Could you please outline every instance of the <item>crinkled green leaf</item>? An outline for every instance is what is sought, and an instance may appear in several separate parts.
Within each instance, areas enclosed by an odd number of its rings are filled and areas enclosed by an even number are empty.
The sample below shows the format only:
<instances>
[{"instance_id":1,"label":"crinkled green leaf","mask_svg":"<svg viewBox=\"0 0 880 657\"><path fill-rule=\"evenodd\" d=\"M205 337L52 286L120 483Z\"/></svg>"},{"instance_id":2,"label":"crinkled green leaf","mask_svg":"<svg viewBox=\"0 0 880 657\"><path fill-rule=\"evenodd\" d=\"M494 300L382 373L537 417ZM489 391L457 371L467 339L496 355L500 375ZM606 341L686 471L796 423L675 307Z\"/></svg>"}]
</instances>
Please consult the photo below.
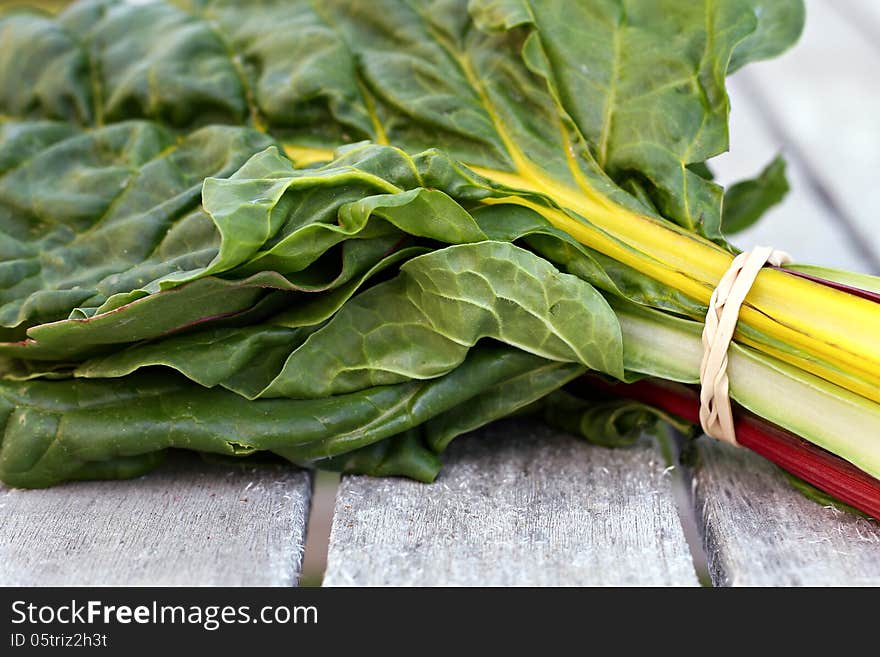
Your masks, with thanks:
<instances>
[{"instance_id":1,"label":"crinkled green leaf","mask_svg":"<svg viewBox=\"0 0 880 657\"><path fill-rule=\"evenodd\" d=\"M729 66L729 73L734 72L748 63L771 58L779 55L798 39L803 30L805 19L805 8L803 2L791 2L775 0L748 0L755 14L759 18L757 29L745 39L737 45Z\"/></svg>"},{"instance_id":2,"label":"crinkled green leaf","mask_svg":"<svg viewBox=\"0 0 880 657\"><path fill-rule=\"evenodd\" d=\"M149 365L169 365L205 386L223 385L251 397L316 398L405 381L443 376L458 367L478 341L487 337L550 360L578 363L618 377L623 377L623 351L617 319L601 295L581 279L560 273L544 260L507 242L484 242L445 248L407 261L396 279L375 286L345 303L327 324L305 338L298 328L266 326L198 334L132 348L82 365L76 373L86 377L119 377Z\"/></svg>"},{"instance_id":3,"label":"crinkled green leaf","mask_svg":"<svg viewBox=\"0 0 880 657\"><path fill-rule=\"evenodd\" d=\"M215 163L220 153L224 172L240 154L224 155L224 143L265 138L239 129L204 128L175 147L151 124L120 124L53 144L0 178L0 213L4 213L6 261L1 262L0 315L10 327L52 321L29 331L26 353L19 344L0 346L0 353L33 358L68 358L88 353L87 347L146 339L220 315L239 312L255 302L264 288L317 291L338 287L373 266L411 237L452 243L486 239L473 218L444 192L419 186L444 187L466 199L493 193L476 178L439 153L429 152L410 158L394 148L365 146L347 150L341 158L321 169L297 170L273 147L253 157L230 179L209 178L198 206L198 165L202 158ZM217 281L185 286L169 298L154 294L216 275L244 280L239 286ZM55 196L34 191L59 170ZM43 232L34 240L32 225L41 212L51 212L55 221L34 226ZM125 327L114 335L89 336L101 327ZM34 200L61 208L41 210ZM6 337L16 342L26 336L17 333ZM75 190L65 191L66 179Z\"/></svg>"},{"instance_id":4,"label":"crinkled green leaf","mask_svg":"<svg viewBox=\"0 0 880 657\"><path fill-rule=\"evenodd\" d=\"M460 405L435 417L424 424L425 441L436 452L443 451L454 438L467 432L475 430L493 421L525 409L585 372L586 368L577 364L563 363L549 361L535 368L503 381L487 389L483 393Z\"/></svg>"},{"instance_id":5,"label":"crinkled green leaf","mask_svg":"<svg viewBox=\"0 0 880 657\"><path fill-rule=\"evenodd\" d=\"M71 137L79 131L77 127L67 123L48 121L20 122L13 121L0 122L0 176L35 156L53 144L64 139Z\"/></svg>"},{"instance_id":6,"label":"crinkled green leaf","mask_svg":"<svg viewBox=\"0 0 880 657\"><path fill-rule=\"evenodd\" d=\"M516 173L535 183L551 182L590 194L592 189L646 213L656 207L666 218L720 240L721 188L688 168L726 149L728 104L723 82L728 70L780 53L798 37L804 17L801 0L654 0L586 0L574 3L563 0L379 0L373 2L277 0L245 5L231 0L182 0L132 4L117 0L83 0L55 17L14 13L1 20L0 29L24 35L5 49L11 59L0 70L0 111L18 117L59 118L87 123L146 117L180 129L211 122L249 123L297 145L328 148L365 138L395 144L412 153L440 145L454 157L469 164ZM651 204L647 205L619 190L636 174ZM15 61L51 62L52 66L27 71L25 85Z\"/></svg>"},{"instance_id":7,"label":"crinkled green leaf","mask_svg":"<svg viewBox=\"0 0 880 657\"><path fill-rule=\"evenodd\" d=\"M552 226L537 212L521 206L494 205L477 209L474 213L474 218L486 234L493 239L515 241L554 263L557 267L586 281L609 294L630 300L640 304L681 314L696 317L704 316L707 308L687 296L646 276L619 262L583 245L566 233Z\"/></svg>"},{"instance_id":8,"label":"crinkled green leaf","mask_svg":"<svg viewBox=\"0 0 880 657\"><path fill-rule=\"evenodd\" d=\"M319 462L319 468L347 473L366 474L373 476L404 476L423 482L432 482L440 471L441 464L438 455L426 447L422 438L421 427L416 427L390 439L372 444Z\"/></svg>"},{"instance_id":9,"label":"crinkled green leaf","mask_svg":"<svg viewBox=\"0 0 880 657\"><path fill-rule=\"evenodd\" d=\"M114 294L130 291L168 274L202 268L217 252L217 237L210 219L198 208L204 177L233 174L253 153L266 147L271 140L251 130L233 127L206 127L179 141L164 129L151 123L127 122L92 131L78 132L47 143L45 139L49 126L5 126L4 135L16 142L21 134L41 133L44 148L31 152L0 174L0 326L13 327L63 319L78 307L98 307Z\"/></svg>"},{"instance_id":10,"label":"crinkled green leaf","mask_svg":"<svg viewBox=\"0 0 880 657\"><path fill-rule=\"evenodd\" d=\"M687 431L691 425L650 406L636 401L615 399L584 399L563 391L558 391L545 397L541 403L543 417L549 424L565 431L581 435L592 443L608 447L618 447L632 445L646 433L657 433L664 422L671 424L680 430Z\"/></svg>"},{"instance_id":11,"label":"crinkled green leaf","mask_svg":"<svg viewBox=\"0 0 880 657\"><path fill-rule=\"evenodd\" d=\"M132 476L153 466L169 446L237 457L267 450L297 463L431 480L440 466L435 454L455 436L506 414L561 400L546 396L589 367L622 379L636 376L613 309L599 292L684 316L702 315L701 304L574 240L549 224L543 212L562 214L600 231L601 214L613 206L625 220L659 216L721 241L721 190L706 173L704 161L727 147L727 103L723 80L729 69L785 49L798 34L799 0L724 0L639 2L635 0L378 0L372 3L208 0L81 0L54 17L28 10L0 13L0 341L1 480L36 487L67 479ZM613 408L593 401L567 412L577 428L608 444L630 436L652 416L633 406ZM282 143L300 168L274 148Z\"/></svg>"},{"instance_id":12,"label":"crinkled green leaf","mask_svg":"<svg viewBox=\"0 0 880 657\"><path fill-rule=\"evenodd\" d=\"M545 261L508 243L486 242L454 246L412 259L403 266L399 278L370 289L347 303L327 326L311 335L262 394L272 396L306 397L337 394L370 386L440 376L456 368L479 339L490 338L552 360L580 363L613 375L623 376L622 345L616 318L603 298L592 287L575 277L561 274Z\"/></svg>"},{"instance_id":13,"label":"crinkled green leaf","mask_svg":"<svg viewBox=\"0 0 880 657\"><path fill-rule=\"evenodd\" d=\"M625 177L627 171L636 171L652 183L649 194L661 212L686 227L713 236L719 235L721 188L692 173L686 165L702 161L726 149L728 104L724 86L727 62L737 44L756 29L757 19L747 7L737 2L687 2L661 0L649 2L528 3L529 26L534 30L523 47L526 60L554 86L560 101L590 145L596 163L614 177ZM524 23L518 7L516 13L492 17L507 29ZM489 2L497 12L498 3ZM705 29L687 29L699 25Z\"/></svg>"},{"instance_id":14,"label":"crinkled green leaf","mask_svg":"<svg viewBox=\"0 0 880 657\"><path fill-rule=\"evenodd\" d=\"M300 303L285 303L287 309L257 323L231 327L211 328L169 336L84 362L73 371L74 375L87 378L116 377L124 376L142 367L160 365L176 369L201 385L211 387L219 385L250 398L258 396L280 371L291 352L302 345L305 338L336 313L339 309L371 276L403 259L424 252L420 247L395 252L361 275L325 294L317 295ZM120 333L127 343L132 337L123 329ZM159 299L173 295L163 292L150 298Z\"/></svg>"},{"instance_id":15,"label":"crinkled green leaf","mask_svg":"<svg viewBox=\"0 0 880 657\"><path fill-rule=\"evenodd\" d=\"M21 118L29 117L68 120L88 125L95 120L93 89L90 71L89 54L63 24L42 12L19 9L0 17L0 84L0 113Z\"/></svg>"},{"instance_id":16,"label":"crinkled green leaf","mask_svg":"<svg viewBox=\"0 0 880 657\"><path fill-rule=\"evenodd\" d=\"M295 169L290 161L272 148L254 157L228 180L209 178L204 184L203 203L221 235L220 252L199 276L226 272L243 265L243 271L301 271L331 248L349 238L383 237L396 228L406 234L451 243L479 241L485 237L467 213L444 192L422 188L416 163L395 148L364 146L319 169Z\"/></svg>"},{"instance_id":17,"label":"crinkled green leaf","mask_svg":"<svg viewBox=\"0 0 880 657\"><path fill-rule=\"evenodd\" d=\"M205 185L203 209L187 216L201 216L202 232L201 267L171 270L154 261L135 267L134 271L159 273L157 280L118 275L112 276L117 291L96 308L74 308L71 318L30 328L26 340L0 346L1 355L43 360L80 359L106 351L108 346L151 340L177 331L207 325L243 312L259 301L267 289L318 293L338 288L339 304L363 285L386 255L419 240L425 245L446 242L474 242L487 239L517 241L563 267L568 272L613 294L628 296L647 304L691 314L705 312L686 298L585 247L547 223L541 215L524 207L494 206L480 208L471 215L449 193L466 205L507 191L493 189L488 182L460 168L440 153L430 151L411 157L389 147L365 146L345 150L338 159L319 169L296 169L272 147L254 156L229 179L209 179ZM325 299L300 295L288 314L304 316L325 305ZM143 349L161 351L165 347L149 345ZM128 279L130 292L120 285ZM103 241L92 247L98 253ZM247 394L256 394L253 385Z\"/></svg>"}]
</instances>

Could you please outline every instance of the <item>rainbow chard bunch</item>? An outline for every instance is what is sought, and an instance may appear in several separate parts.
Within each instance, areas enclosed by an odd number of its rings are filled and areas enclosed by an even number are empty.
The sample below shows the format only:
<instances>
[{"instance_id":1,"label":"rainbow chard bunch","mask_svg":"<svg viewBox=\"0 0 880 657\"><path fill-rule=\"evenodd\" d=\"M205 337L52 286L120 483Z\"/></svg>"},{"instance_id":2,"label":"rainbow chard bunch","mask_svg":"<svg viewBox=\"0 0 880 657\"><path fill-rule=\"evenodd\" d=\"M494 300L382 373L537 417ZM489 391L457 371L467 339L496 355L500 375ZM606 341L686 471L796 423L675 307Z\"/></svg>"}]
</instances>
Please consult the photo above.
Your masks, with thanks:
<instances>
[{"instance_id":1,"label":"rainbow chard bunch","mask_svg":"<svg viewBox=\"0 0 880 657\"><path fill-rule=\"evenodd\" d=\"M0 478L11 485L37 487L73 479L135 476L154 466L169 447L242 457L268 451L297 464L432 480L439 470L438 454L456 436L506 415L530 411L601 444L626 444L647 429L696 420L702 325L711 293L737 252L724 235L751 223L787 191L782 161L724 192L704 162L728 148L725 76L750 62L778 54L795 42L804 20L800 0L631 1L591 0L278 1L184 0L129 4L115 0L83 0L55 16L17 9L0 16L0 207ZM739 441L856 507L880 515L880 305L876 278L794 266L763 269L745 302L728 359Z\"/></svg>"}]
</instances>

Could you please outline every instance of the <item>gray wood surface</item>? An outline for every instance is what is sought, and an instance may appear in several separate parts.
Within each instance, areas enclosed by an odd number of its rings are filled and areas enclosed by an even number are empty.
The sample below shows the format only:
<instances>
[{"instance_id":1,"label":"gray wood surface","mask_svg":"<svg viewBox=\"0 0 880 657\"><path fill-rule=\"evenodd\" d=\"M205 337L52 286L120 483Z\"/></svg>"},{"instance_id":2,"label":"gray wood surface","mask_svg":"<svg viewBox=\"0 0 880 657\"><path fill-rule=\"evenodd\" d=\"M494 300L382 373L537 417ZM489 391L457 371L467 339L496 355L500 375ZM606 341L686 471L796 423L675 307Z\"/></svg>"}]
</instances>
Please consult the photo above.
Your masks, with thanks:
<instances>
[{"instance_id":1,"label":"gray wood surface","mask_svg":"<svg viewBox=\"0 0 880 657\"><path fill-rule=\"evenodd\" d=\"M700 464L694 482L694 494L697 510L703 523L710 571L714 585L751 586L835 586L880 585L880 523L814 502L797 491L787 482L779 469L748 450L734 448L703 438L699 451Z\"/></svg>"},{"instance_id":2,"label":"gray wood surface","mask_svg":"<svg viewBox=\"0 0 880 657\"><path fill-rule=\"evenodd\" d=\"M180 456L151 474L135 480L73 483L42 490L0 489L0 585L48 586L69 585L263 585L292 586L298 581L310 494L310 474L288 467L245 468L205 464L194 457Z\"/></svg>"},{"instance_id":3,"label":"gray wood surface","mask_svg":"<svg viewBox=\"0 0 880 657\"><path fill-rule=\"evenodd\" d=\"M697 581L672 494L671 476L658 449L648 444L629 449L609 450L591 445L528 420L509 419L455 440L446 453L444 469L435 484L427 485L400 479L374 479L358 476L344 476L337 498L324 585L696 585Z\"/></svg>"}]
</instances>

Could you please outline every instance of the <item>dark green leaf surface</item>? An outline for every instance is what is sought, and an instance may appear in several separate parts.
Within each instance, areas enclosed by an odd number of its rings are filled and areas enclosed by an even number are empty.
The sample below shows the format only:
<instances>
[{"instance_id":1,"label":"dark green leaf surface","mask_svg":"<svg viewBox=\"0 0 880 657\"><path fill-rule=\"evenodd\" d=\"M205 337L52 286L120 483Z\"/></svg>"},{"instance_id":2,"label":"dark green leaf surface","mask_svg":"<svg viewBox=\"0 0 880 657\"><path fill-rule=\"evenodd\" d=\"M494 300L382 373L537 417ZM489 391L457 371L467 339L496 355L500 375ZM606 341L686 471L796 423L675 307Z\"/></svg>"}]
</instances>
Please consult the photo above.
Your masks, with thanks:
<instances>
[{"instance_id":1,"label":"dark green leaf surface","mask_svg":"<svg viewBox=\"0 0 880 657\"><path fill-rule=\"evenodd\" d=\"M204 388L165 372L128 376L113 382L84 380L11 382L0 382L0 426L4 427L0 444L0 479L17 487L44 487L69 479L88 477L98 472L105 477L134 476L158 461L154 453L173 447L242 457L257 450L269 450L303 465L358 449L403 432L480 394L485 389L544 365L544 360L517 350L488 348L476 350L464 364L442 378L370 388L351 394L312 400L273 399L252 401L225 390Z\"/></svg>"},{"instance_id":2,"label":"dark green leaf surface","mask_svg":"<svg viewBox=\"0 0 880 657\"><path fill-rule=\"evenodd\" d=\"M282 326L265 325L190 334L128 349L81 365L75 374L90 377L119 377L151 365L166 365L205 386L223 385L249 397L318 398L407 380L439 377L459 366L479 339L491 338L550 360L578 363L621 378L623 374L622 340L616 317L601 295L581 279L558 272L544 260L507 242L483 242L446 248L407 261L397 278L369 289L344 305L325 326L307 334L282 315Z\"/></svg>"},{"instance_id":3,"label":"dark green leaf surface","mask_svg":"<svg viewBox=\"0 0 880 657\"><path fill-rule=\"evenodd\" d=\"M30 328L26 340L0 346L0 355L40 360L81 359L99 353L108 346L158 338L179 330L202 326L242 313L260 300L266 289L301 292L289 314L308 315L323 307L333 309L312 323L325 320L377 270L381 262L398 262L441 242L519 241L581 279L613 294L630 296L645 304L687 312L705 312L691 301L580 245L568 235L550 226L538 213L522 207L492 206L469 213L450 194L466 205L487 197L504 193L437 152L430 151L410 157L391 147L365 145L345 150L338 159L318 169L296 169L272 147L256 155L228 179L209 178L204 185L202 209L188 215L203 222L197 235L169 230L166 243L177 233L197 246L202 267L161 267L150 261L133 269L160 275L154 281L143 275L132 290L99 297L105 301L98 307L64 306L57 314L71 318ZM96 231L76 240L97 256L108 246ZM414 240L427 246L406 248L400 256L395 253ZM330 302L316 294L338 289ZM114 274L112 281L131 279ZM496 270L504 264L494 258Z\"/></svg>"},{"instance_id":4,"label":"dark green leaf surface","mask_svg":"<svg viewBox=\"0 0 880 657\"><path fill-rule=\"evenodd\" d=\"M152 420L173 436L164 443L146 433L129 452L115 450L95 436L93 457L78 459L45 441L43 414L26 416L29 429L4 437L5 456L16 464L3 470L8 481L31 486L101 473L139 473L156 459L149 454L171 446L242 455L265 448L302 463L352 451L425 422L436 450L458 434L535 401L591 367L622 377L622 343L616 318L605 300L583 278L559 272L545 259L510 242L540 236L548 242L571 240L526 208L509 219L487 210L477 220L439 186L468 204L495 193L486 183L434 151L410 158L393 148L365 146L346 150L337 161L319 169L296 170L272 148L253 157L229 179L210 179L205 186L202 211L217 229L201 268L181 270L109 297L97 308L74 308L72 318L29 328L29 340L4 346L6 356L48 360L42 372L54 378L65 376L64 362L98 356L66 370L78 377L94 377L94 387L82 388L74 381L39 382L39 366L9 385L11 412L23 409L29 397L71 394L86 401L81 413L111 425L125 420L139 431ZM331 425L318 443L291 424L292 442L250 444L243 440L194 442L180 408L198 422L200 402L169 401L168 397L191 397L228 407L233 416L253 397L311 400L316 406L284 406L311 418L332 403L349 429ZM332 466L431 478L433 460L421 458L413 440L404 436L385 447L370 448ZM162 388L137 418L122 419L114 403L95 412L89 400L103 388L107 394L143 380L162 382L162 376L133 374L139 368L158 365L179 370L193 383L165 374L177 383L173 391ZM425 410L401 409L368 417L356 411L360 394L373 407L393 389L413 396L425 386L443 401ZM470 362L489 359L526 364L492 380L476 376ZM577 245L586 277L614 285ZM379 272L404 262L397 277L358 293ZM267 288L289 295L273 305L274 315L259 314ZM510 353L477 345L486 338L518 348ZM338 246L342 265L315 266ZM27 459L48 452L45 467ZM220 432L230 417L220 414L214 432ZM459 390L449 393L447 380L458 381ZM506 353L535 354L524 361ZM403 246L407 240L422 240L423 246ZM449 239L464 243L437 249ZM136 395L152 396L135 385ZM119 345L142 343L120 351Z\"/></svg>"},{"instance_id":5,"label":"dark green leaf surface","mask_svg":"<svg viewBox=\"0 0 880 657\"><path fill-rule=\"evenodd\" d=\"M703 0L699 2L619 0L561 0L331 1L323 2L272 0L246 5L230 0L180 0L131 5L120 0L84 0L54 18L15 12L0 21L0 29L11 35L8 60L0 60L0 112L20 118L42 117L94 124L145 117L179 129L215 122L249 123L291 143L328 148L365 138L392 143L414 153L439 144L457 160L535 178L534 172L575 189L587 187L647 212L657 207L669 220L720 239L721 188L687 168L727 149L728 103L723 81L728 69L782 52L798 37L804 17L800 0ZM637 174L651 205L620 193L607 176L623 186ZM22 60L52 63L22 73L16 62Z\"/></svg>"},{"instance_id":6,"label":"dark green leaf surface","mask_svg":"<svg viewBox=\"0 0 880 657\"><path fill-rule=\"evenodd\" d=\"M49 125L4 124L4 136L30 147L0 175L0 326L15 327L66 318L74 308L97 308L115 294L129 292L165 275L202 268L217 253L218 239L211 221L198 205L205 176L233 174L253 153L272 143L264 135L245 128L209 126L179 141L164 129L151 123L125 122L90 132L52 132ZM44 148L36 150L34 140Z\"/></svg>"},{"instance_id":7,"label":"dark green leaf surface","mask_svg":"<svg viewBox=\"0 0 880 657\"><path fill-rule=\"evenodd\" d=\"M805 19L805 5L801 2L780 2L776 0L748 0L755 14L759 19L757 29L737 46L729 66L729 73L732 73L748 63L778 56L797 40L803 30Z\"/></svg>"},{"instance_id":8,"label":"dark green leaf surface","mask_svg":"<svg viewBox=\"0 0 880 657\"><path fill-rule=\"evenodd\" d=\"M542 400L541 409L546 422L563 430L584 436L592 443L608 447L619 447L632 445L646 433L657 434L661 429L663 422L668 423L683 433L689 430L690 424L642 403L629 400L611 399L583 399L563 391L556 391Z\"/></svg>"}]
</instances>

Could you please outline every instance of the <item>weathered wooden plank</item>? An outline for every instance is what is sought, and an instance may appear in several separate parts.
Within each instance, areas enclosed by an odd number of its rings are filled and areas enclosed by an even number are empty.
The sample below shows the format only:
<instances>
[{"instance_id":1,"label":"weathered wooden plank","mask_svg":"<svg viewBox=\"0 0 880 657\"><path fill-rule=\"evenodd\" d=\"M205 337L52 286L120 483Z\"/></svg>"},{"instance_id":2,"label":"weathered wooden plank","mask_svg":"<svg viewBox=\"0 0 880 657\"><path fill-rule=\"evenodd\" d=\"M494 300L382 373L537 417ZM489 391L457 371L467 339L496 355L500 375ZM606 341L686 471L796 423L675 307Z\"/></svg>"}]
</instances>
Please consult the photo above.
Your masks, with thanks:
<instances>
[{"instance_id":1,"label":"weathered wooden plank","mask_svg":"<svg viewBox=\"0 0 880 657\"><path fill-rule=\"evenodd\" d=\"M765 118L788 148L803 158L819 191L844 223L840 228L852 234L855 248L871 253L873 260L872 272L877 273L880 254L880 234L876 229L876 218L880 212L880 197L873 192L880 167L880 135L876 117L880 115L880 85L876 85L876 72L880 64L880 50L825 0L807 2L807 21L802 39L791 52L777 59L749 67L742 72L743 79L755 89Z\"/></svg>"},{"instance_id":2,"label":"weathered wooden plank","mask_svg":"<svg viewBox=\"0 0 880 657\"><path fill-rule=\"evenodd\" d=\"M780 152L786 157L788 177L791 189L783 203L770 210L755 226L730 237L731 241L741 248L748 249L758 245L770 245L790 252L797 262L866 272L872 269L874 263L859 254L845 231L841 231L839 225L811 183L803 162L793 153L787 151L781 137L770 130L741 76L737 75L730 80L728 86L732 107L730 125L730 151L712 160L710 165L719 182L726 187L742 179L754 176Z\"/></svg>"},{"instance_id":3,"label":"weathered wooden plank","mask_svg":"<svg viewBox=\"0 0 880 657\"><path fill-rule=\"evenodd\" d=\"M657 448L647 443L631 449L612 450L596 447L528 420L508 419L455 441L446 453L444 469L435 484L426 485L400 479L373 479L357 476L344 476L338 493L324 585L694 585L698 583L672 495L671 477Z\"/></svg>"},{"instance_id":4,"label":"weathered wooden plank","mask_svg":"<svg viewBox=\"0 0 880 657\"><path fill-rule=\"evenodd\" d=\"M699 462L695 472L694 493L698 513L703 522L710 572L715 585L752 586L783 586L787 585L832 586L880 585L880 523L829 507L823 507L792 488L778 468L750 451L703 439L699 449Z\"/></svg>"},{"instance_id":5,"label":"weathered wooden plank","mask_svg":"<svg viewBox=\"0 0 880 657\"><path fill-rule=\"evenodd\" d=\"M67 585L267 585L289 586L296 584L299 574L310 495L310 474L287 467L244 468L204 464L194 457L181 457L143 478L127 481L73 483L44 490L0 489L0 585L52 586Z\"/></svg>"}]
</instances>

